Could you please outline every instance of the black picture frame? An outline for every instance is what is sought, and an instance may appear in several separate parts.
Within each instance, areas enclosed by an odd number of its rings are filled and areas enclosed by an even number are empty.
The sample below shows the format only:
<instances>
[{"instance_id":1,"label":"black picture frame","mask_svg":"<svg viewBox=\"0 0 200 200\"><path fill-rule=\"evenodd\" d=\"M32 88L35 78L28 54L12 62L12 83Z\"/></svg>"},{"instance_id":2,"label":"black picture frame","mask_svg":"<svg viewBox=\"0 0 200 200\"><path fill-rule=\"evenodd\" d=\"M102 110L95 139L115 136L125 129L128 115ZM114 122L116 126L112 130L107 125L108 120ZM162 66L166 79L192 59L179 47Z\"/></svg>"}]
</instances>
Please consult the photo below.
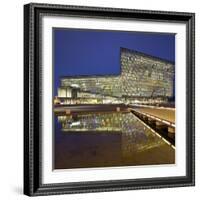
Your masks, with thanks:
<instances>
[{"instance_id":1,"label":"black picture frame","mask_svg":"<svg viewBox=\"0 0 200 200\"><path fill-rule=\"evenodd\" d=\"M194 186L195 184L195 56L195 13L157 11L124 9L109 8L89 7L62 5L40 4L31 3L24 6L24 194L31 196L78 193L93 192L99 192L123 190L148 189L155 188L173 187ZM41 24L40 20L42 15L60 15L64 16L75 15L85 17L85 16L118 19L132 19L151 21L182 23L186 24L186 69L186 136L186 176L175 177L155 178L131 179L107 181L95 181L71 183L42 184L41 155L41 133L42 129L41 118L42 115L41 100L42 95L41 86L42 77L40 47L41 38L40 34L41 28Z\"/></svg>"}]
</instances>

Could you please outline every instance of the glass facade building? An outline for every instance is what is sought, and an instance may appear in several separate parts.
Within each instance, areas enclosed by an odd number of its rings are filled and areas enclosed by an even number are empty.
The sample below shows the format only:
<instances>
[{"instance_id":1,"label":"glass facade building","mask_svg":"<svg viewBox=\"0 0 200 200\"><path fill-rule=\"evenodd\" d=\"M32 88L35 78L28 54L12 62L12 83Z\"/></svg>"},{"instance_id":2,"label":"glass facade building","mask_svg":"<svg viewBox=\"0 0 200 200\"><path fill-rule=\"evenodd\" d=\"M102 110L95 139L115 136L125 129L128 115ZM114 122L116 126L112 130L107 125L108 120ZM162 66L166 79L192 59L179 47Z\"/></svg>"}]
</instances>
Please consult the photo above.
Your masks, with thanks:
<instances>
[{"instance_id":1,"label":"glass facade building","mask_svg":"<svg viewBox=\"0 0 200 200\"><path fill-rule=\"evenodd\" d=\"M60 78L60 85L57 92L58 96L54 98L54 118L55 126L54 165L55 169L65 169L94 167L127 166L169 164L175 164L175 151L170 142L167 141L165 136L169 134L168 127L149 118L142 120L133 113L134 103L142 104L138 106L139 108L143 104L154 104L158 107L159 103L170 104L169 99L173 97L175 69L174 68L174 63L135 51L123 48L120 48L120 73L117 75L64 77ZM163 113L169 116L170 112L161 110ZM175 141L175 130L170 132L173 136ZM153 128L157 128L154 132ZM158 128L160 132L157 133Z\"/></svg>"},{"instance_id":2,"label":"glass facade building","mask_svg":"<svg viewBox=\"0 0 200 200\"><path fill-rule=\"evenodd\" d=\"M120 61L121 73L116 76L93 76L71 77L61 77L61 85L58 89L58 97L75 98L101 98L99 99L111 97L113 101L126 99L143 98L163 98L165 99L174 97L174 84L175 70L174 63L155 57L139 52L131 50L124 48L120 48Z\"/></svg>"}]
</instances>

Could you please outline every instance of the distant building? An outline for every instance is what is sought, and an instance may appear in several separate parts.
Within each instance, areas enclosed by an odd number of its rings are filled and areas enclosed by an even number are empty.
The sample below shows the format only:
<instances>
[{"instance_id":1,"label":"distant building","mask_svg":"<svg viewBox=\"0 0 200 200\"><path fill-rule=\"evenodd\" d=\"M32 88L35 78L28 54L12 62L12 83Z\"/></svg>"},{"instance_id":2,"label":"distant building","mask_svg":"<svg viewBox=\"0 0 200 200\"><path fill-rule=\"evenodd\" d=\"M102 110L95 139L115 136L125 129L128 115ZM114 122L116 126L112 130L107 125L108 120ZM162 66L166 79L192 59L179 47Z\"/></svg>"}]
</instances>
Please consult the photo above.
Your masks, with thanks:
<instances>
[{"instance_id":1,"label":"distant building","mask_svg":"<svg viewBox=\"0 0 200 200\"><path fill-rule=\"evenodd\" d=\"M61 78L61 85L58 89L58 97L75 98L113 98L114 102L120 99L126 100L139 99L149 99L156 98L167 99L173 97L174 80L175 72L174 63L136 51L122 48L120 50L121 73L116 76L112 75L108 76L91 76L69 77L65 77Z\"/></svg>"}]
</instances>

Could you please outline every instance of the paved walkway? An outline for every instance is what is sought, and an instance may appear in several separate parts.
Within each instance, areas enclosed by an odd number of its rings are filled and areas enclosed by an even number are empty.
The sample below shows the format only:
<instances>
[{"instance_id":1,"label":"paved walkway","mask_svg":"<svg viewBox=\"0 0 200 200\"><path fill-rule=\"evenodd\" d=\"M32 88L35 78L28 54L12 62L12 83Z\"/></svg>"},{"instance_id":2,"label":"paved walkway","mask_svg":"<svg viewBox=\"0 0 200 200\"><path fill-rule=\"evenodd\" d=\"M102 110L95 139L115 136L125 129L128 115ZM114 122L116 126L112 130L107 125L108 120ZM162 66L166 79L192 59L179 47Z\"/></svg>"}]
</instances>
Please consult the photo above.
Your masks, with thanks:
<instances>
[{"instance_id":1,"label":"paved walkway","mask_svg":"<svg viewBox=\"0 0 200 200\"><path fill-rule=\"evenodd\" d=\"M163 108L144 108L140 107L142 108L134 108L136 111L145 113L151 115L152 115L161 119L166 120L170 122L175 123L175 109L173 110L171 110Z\"/></svg>"}]
</instances>

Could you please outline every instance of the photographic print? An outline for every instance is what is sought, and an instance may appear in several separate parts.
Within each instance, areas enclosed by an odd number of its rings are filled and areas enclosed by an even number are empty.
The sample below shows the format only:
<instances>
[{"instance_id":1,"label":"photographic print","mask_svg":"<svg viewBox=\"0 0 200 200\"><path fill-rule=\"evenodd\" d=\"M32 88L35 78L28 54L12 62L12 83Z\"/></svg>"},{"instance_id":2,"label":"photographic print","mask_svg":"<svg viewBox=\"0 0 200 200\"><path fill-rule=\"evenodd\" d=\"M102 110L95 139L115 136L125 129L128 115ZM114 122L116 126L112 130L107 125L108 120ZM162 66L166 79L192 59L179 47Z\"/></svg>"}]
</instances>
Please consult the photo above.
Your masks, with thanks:
<instances>
[{"instance_id":1,"label":"photographic print","mask_svg":"<svg viewBox=\"0 0 200 200\"><path fill-rule=\"evenodd\" d=\"M194 121L195 117L194 94L194 67L194 40L195 14L178 12L92 7L62 5L40 4L31 3L24 6L24 194L31 196L127 190L190 186L195 185L195 162Z\"/></svg>"},{"instance_id":2,"label":"photographic print","mask_svg":"<svg viewBox=\"0 0 200 200\"><path fill-rule=\"evenodd\" d=\"M80 29L53 28L53 33L53 102L54 134L53 163L54 169L61 169L103 167L130 166L152 165L175 164L176 145L175 140L176 132L175 113L176 109L175 102L175 34L171 33L159 33L115 31Z\"/></svg>"}]
</instances>

